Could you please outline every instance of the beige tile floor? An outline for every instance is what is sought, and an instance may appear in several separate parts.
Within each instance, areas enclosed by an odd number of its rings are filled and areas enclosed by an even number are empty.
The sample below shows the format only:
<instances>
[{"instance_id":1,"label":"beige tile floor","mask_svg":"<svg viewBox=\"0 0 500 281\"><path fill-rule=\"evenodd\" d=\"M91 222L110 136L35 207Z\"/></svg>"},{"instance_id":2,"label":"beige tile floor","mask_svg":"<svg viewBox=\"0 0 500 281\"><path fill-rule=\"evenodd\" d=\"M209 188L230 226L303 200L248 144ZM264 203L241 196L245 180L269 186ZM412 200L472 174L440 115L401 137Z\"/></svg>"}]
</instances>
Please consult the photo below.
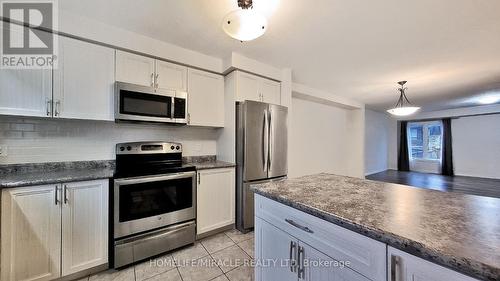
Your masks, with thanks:
<instances>
[{"instance_id":1,"label":"beige tile floor","mask_svg":"<svg viewBox=\"0 0 500 281\"><path fill-rule=\"evenodd\" d=\"M236 230L231 230L204 239L196 242L195 244L167 254L161 257L143 262L118 271L110 270L78 280L79 281L195 281L254 281L254 275L253 267L251 265L254 255L254 232L244 234Z\"/></svg>"}]
</instances>

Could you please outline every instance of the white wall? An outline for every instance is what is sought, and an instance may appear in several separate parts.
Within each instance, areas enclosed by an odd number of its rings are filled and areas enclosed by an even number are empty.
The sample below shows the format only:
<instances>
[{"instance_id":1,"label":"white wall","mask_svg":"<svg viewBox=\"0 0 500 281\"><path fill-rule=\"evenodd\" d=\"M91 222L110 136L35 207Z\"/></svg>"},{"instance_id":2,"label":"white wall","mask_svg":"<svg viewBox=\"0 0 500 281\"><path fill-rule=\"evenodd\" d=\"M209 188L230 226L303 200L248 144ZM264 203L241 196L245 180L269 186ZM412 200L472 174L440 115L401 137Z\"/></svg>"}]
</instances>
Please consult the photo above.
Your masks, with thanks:
<instances>
[{"instance_id":1,"label":"white wall","mask_svg":"<svg viewBox=\"0 0 500 281\"><path fill-rule=\"evenodd\" d=\"M69 120L53 120L17 117L0 117L0 146L7 151L7 157L0 157L0 164L70 161L107 160L115 158L115 144L120 142L143 141L175 141L183 143L183 156L210 155L216 155L216 149L217 129L211 129L188 127L175 127L163 125L132 124L95 121Z\"/></svg>"},{"instance_id":2,"label":"white wall","mask_svg":"<svg viewBox=\"0 0 500 281\"><path fill-rule=\"evenodd\" d=\"M490 115L471 117L466 117L452 120L453 157L454 161L455 174L459 175L490 178L496 178L500 179L500 114Z\"/></svg>"},{"instance_id":3,"label":"white wall","mask_svg":"<svg viewBox=\"0 0 500 281\"><path fill-rule=\"evenodd\" d=\"M353 141L349 132L349 119L351 118L352 110L340 108L294 97L292 100L292 108L290 120L289 157L289 177L298 177L304 175L326 172L344 175L350 175L359 174L358 171L350 171L349 165L352 149L363 150L362 146L353 148L351 145Z\"/></svg>"},{"instance_id":4,"label":"white wall","mask_svg":"<svg viewBox=\"0 0 500 281\"><path fill-rule=\"evenodd\" d=\"M371 174L391 169L397 168L397 121L386 114L370 110L365 110L365 155L364 159L365 163L365 175Z\"/></svg>"}]
</instances>

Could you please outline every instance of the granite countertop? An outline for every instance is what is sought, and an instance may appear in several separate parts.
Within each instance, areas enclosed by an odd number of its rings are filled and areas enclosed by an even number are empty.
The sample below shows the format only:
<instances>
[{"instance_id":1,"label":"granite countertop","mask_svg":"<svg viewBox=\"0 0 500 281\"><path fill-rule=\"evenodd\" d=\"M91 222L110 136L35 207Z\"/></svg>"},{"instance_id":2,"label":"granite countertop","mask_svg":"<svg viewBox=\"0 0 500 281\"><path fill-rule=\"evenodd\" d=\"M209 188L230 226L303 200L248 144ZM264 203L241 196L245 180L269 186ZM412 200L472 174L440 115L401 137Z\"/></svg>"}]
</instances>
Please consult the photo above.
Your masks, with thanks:
<instances>
[{"instance_id":1,"label":"granite countertop","mask_svg":"<svg viewBox=\"0 0 500 281\"><path fill-rule=\"evenodd\" d=\"M0 188L8 188L48 184L99 179L112 178L115 172L115 160L105 160L103 161L87 161L65 162L34 163L20 164L0 165ZM236 164L217 160L215 156L206 156L184 157L184 165L195 166L197 170L236 167Z\"/></svg>"},{"instance_id":2,"label":"granite countertop","mask_svg":"<svg viewBox=\"0 0 500 281\"><path fill-rule=\"evenodd\" d=\"M252 189L257 193L315 216L377 240L409 253L481 280L500 280L500 199L420 189L408 186L373 181L329 174L314 175L263 184L253 185Z\"/></svg>"},{"instance_id":3,"label":"granite countertop","mask_svg":"<svg viewBox=\"0 0 500 281\"><path fill-rule=\"evenodd\" d=\"M216 160L216 156L212 155L209 156L204 156L184 157L184 160L183 158L184 165L195 166L197 170L215 169L220 168L227 168L234 167L237 165L236 164L228 162Z\"/></svg>"},{"instance_id":4,"label":"granite countertop","mask_svg":"<svg viewBox=\"0 0 500 281\"><path fill-rule=\"evenodd\" d=\"M0 188L9 188L26 186L50 184L77 181L92 180L99 179L112 178L114 173L114 161L79 161L77 162L61 162L45 163L8 165L0 166Z\"/></svg>"}]
</instances>

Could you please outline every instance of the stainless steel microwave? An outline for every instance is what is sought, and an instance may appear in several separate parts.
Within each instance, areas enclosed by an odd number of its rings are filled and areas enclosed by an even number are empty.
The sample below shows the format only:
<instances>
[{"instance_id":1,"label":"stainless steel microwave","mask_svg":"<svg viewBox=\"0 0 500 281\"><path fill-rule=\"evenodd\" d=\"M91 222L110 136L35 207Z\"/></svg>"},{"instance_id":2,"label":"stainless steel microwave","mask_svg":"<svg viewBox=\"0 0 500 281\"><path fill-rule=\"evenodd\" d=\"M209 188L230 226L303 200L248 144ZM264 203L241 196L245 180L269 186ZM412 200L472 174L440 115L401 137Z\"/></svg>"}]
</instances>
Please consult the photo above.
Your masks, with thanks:
<instances>
[{"instance_id":1,"label":"stainless steel microwave","mask_svg":"<svg viewBox=\"0 0 500 281\"><path fill-rule=\"evenodd\" d=\"M161 89L121 82L116 82L115 89L115 121L157 122L164 123L187 124L187 93L183 91Z\"/></svg>"}]
</instances>

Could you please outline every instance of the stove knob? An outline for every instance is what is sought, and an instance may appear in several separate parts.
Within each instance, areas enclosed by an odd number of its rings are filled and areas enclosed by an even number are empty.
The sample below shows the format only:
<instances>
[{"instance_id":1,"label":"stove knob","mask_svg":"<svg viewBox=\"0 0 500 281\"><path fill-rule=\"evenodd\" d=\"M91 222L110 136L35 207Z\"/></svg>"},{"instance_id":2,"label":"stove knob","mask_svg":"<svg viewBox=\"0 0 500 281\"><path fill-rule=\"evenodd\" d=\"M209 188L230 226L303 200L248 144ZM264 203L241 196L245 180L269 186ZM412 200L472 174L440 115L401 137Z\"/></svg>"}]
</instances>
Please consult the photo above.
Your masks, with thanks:
<instances>
[{"instance_id":1,"label":"stove knob","mask_svg":"<svg viewBox=\"0 0 500 281\"><path fill-rule=\"evenodd\" d=\"M132 149L131 146L127 146L127 150L130 151Z\"/></svg>"},{"instance_id":2,"label":"stove knob","mask_svg":"<svg viewBox=\"0 0 500 281\"><path fill-rule=\"evenodd\" d=\"M172 151L173 150L176 148L173 146L170 147Z\"/></svg>"},{"instance_id":3,"label":"stove knob","mask_svg":"<svg viewBox=\"0 0 500 281\"><path fill-rule=\"evenodd\" d=\"M119 147L120 151L124 151L125 149L125 147L120 147L120 149Z\"/></svg>"},{"instance_id":4,"label":"stove knob","mask_svg":"<svg viewBox=\"0 0 500 281\"><path fill-rule=\"evenodd\" d=\"M180 146L176 146L176 150L179 150L180 148Z\"/></svg>"}]
</instances>

